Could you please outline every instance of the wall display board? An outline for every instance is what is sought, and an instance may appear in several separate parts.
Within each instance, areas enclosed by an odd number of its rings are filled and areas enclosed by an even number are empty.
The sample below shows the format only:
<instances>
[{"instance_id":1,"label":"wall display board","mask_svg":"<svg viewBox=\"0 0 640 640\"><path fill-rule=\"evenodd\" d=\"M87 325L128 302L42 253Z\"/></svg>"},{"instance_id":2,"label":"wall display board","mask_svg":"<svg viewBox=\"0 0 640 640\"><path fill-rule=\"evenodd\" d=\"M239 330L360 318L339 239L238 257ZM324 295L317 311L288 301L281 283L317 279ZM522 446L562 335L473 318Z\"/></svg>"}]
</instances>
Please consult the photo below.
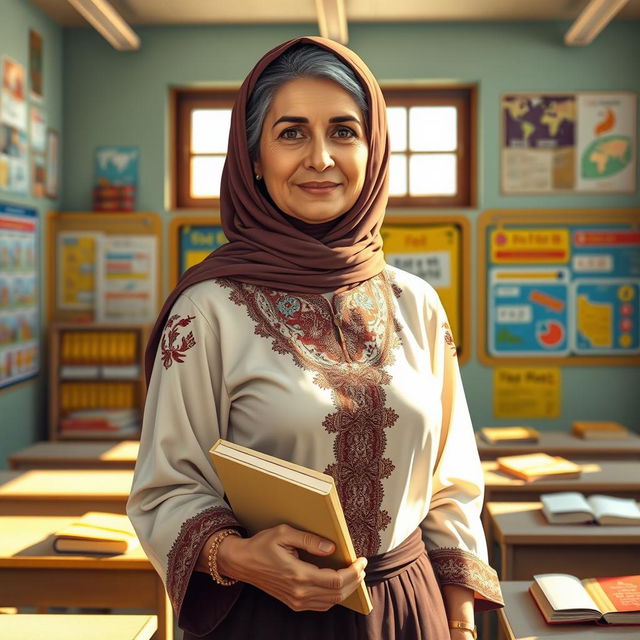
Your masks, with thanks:
<instances>
[{"instance_id":1,"label":"wall display board","mask_svg":"<svg viewBox=\"0 0 640 640\"><path fill-rule=\"evenodd\" d=\"M162 222L156 213L69 213L50 212L47 231L48 241L48 322L96 322L154 323L161 298L161 278L158 272L161 258Z\"/></svg>"},{"instance_id":2,"label":"wall display board","mask_svg":"<svg viewBox=\"0 0 640 640\"><path fill-rule=\"evenodd\" d=\"M459 359L462 363L468 357L468 314L462 312L469 308L468 298L469 288L463 285L468 281L469 230L467 218L453 216L389 217L382 228L386 262L410 272L428 281L438 292L449 317L449 323L459 351ZM170 227L170 287L174 286L183 272L203 259L212 251L226 242L219 220L200 217L179 217L172 220Z\"/></svg>"},{"instance_id":3,"label":"wall display board","mask_svg":"<svg viewBox=\"0 0 640 640\"><path fill-rule=\"evenodd\" d=\"M503 95L501 105L502 150L501 155L501 189L504 194L527 193L588 192L611 193L616 192L633 193L636 188L636 120L636 94L631 92L583 92L577 93L512 93Z\"/></svg>"},{"instance_id":4,"label":"wall display board","mask_svg":"<svg viewBox=\"0 0 640 640\"><path fill-rule=\"evenodd\" d=\"M483 212L479 219L479 358L483 364L548 362L591 365L634 364L640 362L640 210L495 210Z\"/></svg>"},{"instance_id":5,"label":"wall display board","mask_svg":"<svg viewBox=\"0 0 640 640\"><path fill-rule=\"evenodd\" d=\"M38 270L38 226L37 211L0 202L0 388L6 387L12 384L36 376L40 368L39 357L39 293Z\"/></svg>"}]
</instances>

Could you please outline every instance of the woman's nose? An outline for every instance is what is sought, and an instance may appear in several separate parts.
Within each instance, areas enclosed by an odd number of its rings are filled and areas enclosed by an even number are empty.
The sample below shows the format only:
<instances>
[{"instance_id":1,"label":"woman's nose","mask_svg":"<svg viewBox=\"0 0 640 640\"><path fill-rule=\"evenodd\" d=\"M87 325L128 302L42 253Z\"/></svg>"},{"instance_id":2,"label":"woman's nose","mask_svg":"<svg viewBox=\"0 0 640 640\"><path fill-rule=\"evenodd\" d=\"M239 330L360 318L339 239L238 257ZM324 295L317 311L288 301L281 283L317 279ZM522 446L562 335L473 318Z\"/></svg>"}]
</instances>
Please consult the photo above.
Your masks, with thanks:
<instances>
[{"instance_id":1,"label":"woman's nose","mask_svg":"<svg viewBox=\"0 0 640 640\"><path fill-rule=\"evenodd\" d=\"M322 137L318 137L311 140L308 148L308 152L306 156L304 165L307 169L312 168L319 172L321 172L336 165L326 140Z\"/></svg>"}]
</instances>

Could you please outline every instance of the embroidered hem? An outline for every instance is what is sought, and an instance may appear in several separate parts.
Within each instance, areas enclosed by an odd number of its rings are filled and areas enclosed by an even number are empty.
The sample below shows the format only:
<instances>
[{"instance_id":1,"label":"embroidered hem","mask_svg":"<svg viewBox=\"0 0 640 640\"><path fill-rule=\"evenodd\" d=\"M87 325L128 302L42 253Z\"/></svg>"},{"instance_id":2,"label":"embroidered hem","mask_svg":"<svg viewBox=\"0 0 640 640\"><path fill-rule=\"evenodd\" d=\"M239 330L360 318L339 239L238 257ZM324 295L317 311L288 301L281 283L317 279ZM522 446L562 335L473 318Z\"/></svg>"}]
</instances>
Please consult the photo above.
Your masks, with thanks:
<instances>
[{"instance_id":1,"label":"embroidered hem","mask_svg":"<svg viewBox=\"0 0 640 640\"><path fill-rule=\"evenodd\" d=\"M461 549L453 548L439 548L427 552L437 578L441 586L449 584L463 586L473 590L475 597L475 607L477 611L485 611L502 607L504 603L497 574L495 570L472 553Z\"/></svg>"},{"instance_id":2,"label":"embroidered hem","mask_svg":"<svg viewBox=\"0 0 640 640\"><path fill-rule=\"evenodd\" d=\"M184 522L168 556L166 588L176 613L180 612L186 591L199 554L205 541L215 532L225 528L243 528L230 510L222 507L210 507Z\"/></svg>"}]
</instances>

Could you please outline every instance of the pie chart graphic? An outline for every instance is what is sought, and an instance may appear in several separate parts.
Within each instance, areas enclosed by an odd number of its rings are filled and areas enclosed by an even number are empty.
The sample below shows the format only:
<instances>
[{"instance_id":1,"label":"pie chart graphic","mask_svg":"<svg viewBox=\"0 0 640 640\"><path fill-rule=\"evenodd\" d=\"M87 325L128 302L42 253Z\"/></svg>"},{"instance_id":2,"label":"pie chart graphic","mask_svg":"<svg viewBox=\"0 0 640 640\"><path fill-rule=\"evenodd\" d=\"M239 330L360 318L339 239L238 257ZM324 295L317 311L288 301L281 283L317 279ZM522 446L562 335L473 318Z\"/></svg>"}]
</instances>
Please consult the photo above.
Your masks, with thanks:
<instances>
[{"instance_id":1,"label":"pie chart graphic","mask_svg":"<svg viewBox=\"0 0 640 640\"><path fill-rule=\"evenodd\" d=\"M564 342L565 332L564 327L560 322L553 320L545 320L537 323L536 328L536 337L539 344L546 348L550 349L559 347Z\"/></svg>"}]
</instances>

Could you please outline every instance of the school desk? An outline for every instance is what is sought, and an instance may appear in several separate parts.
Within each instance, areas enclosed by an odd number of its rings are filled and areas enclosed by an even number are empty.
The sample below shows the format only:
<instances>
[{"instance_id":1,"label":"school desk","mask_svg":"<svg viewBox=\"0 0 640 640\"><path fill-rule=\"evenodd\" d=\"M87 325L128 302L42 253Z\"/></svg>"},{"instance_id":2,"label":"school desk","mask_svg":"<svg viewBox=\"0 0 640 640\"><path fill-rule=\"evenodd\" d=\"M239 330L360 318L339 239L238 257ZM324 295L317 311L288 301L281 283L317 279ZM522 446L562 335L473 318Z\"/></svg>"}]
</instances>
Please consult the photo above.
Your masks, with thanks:
<instances>
[{"instance_id":1,"label":"school desk","mask_svg":"<svg viewBox=\"0 0 640 640\"><path fill-rule=\"evenodd\" d=\"M495 502L486 504L492 530L492 538L497 542L500 552L500 577L504 580L518 580L529 579L536 573L568 573L580 578L613 575L640 574L640 525L621 526L588 524L554 525L548 523L542 512L540 502Z\"/></svg>"},{"instance_id":2,"label":"school desk","mask_svg":"<svg viewBox=\"0 0 640 640\"><path fill-rule=\"evenodd\" d=\"M115 470L109 471L87 470L29 470L25 471L0 471L0 515L81 515L88 511L104 511L124 514L133 478L133 471Z\"/></svg>"},{"instance_id":3,"label":"school desk","mask_svg":"<svg viewBox=\"0 0 640 640\"><path fill-rule=\"evenodd\" d=\"M134 468L138 453L139 441L100 442L41 441L8 456L9 470L46 469L65 469L130 470Z\"/></svg>"},{"instance_id":4,"label":"school desk","mask_svg":"<svg viewBox=\"0 0 640 640\"><path fill-rule=\"evenodd\" d=\"M48 640L150 640L157 629L157 616L145 615L35 614L0 615L0 637L12 640L35 640L41 638Z\"/></svg>"},{"instance_id":5,"label":"school desk","mask_svg":"<svg viewBox=\"0 0 640 640\"><path fill-rule=\"evenodd\" d=\"M171 606L160 578L140 547L125 554L105 557L54 554L52 532L69 523L70 517L50 516L0 516L0 600L5 606L22 607L37 607L39 611L49 607L107 608L142 610L158 616L157 640L171 640L173 632L173 616Z\"/></svg>"},{"instance_id":6,"label":"school desk","mask_svg":"<svg viewBox=\"0 0 640 640\"><path fill-rule=\"evenodd\" d=\"M593 459L640 460L640 435L630 432L627 438L622 440L586 440L578 437L569 432L551 431L553 432L540 431L539 443L519 444L488 444L477 431L475 435L479 453L482 460L495 460L498 456L519 455L529 453L545 452L551 455L558 455L576 460Z\"/></svg>"},{"instance_id":7,"label":"school desk","mask_svg":"<svg viewBox=\"0 0 640 640\"><path fill-rule=\"evenodd\" d=\"M527 590L532 581L507 581L500 584L505 603L504 609L498 610L499 632L498 640L638 640L640 636L640 626L604 626L584 623L574 624L548 625L545 621Z\"/></svg>"}]
</instances>

